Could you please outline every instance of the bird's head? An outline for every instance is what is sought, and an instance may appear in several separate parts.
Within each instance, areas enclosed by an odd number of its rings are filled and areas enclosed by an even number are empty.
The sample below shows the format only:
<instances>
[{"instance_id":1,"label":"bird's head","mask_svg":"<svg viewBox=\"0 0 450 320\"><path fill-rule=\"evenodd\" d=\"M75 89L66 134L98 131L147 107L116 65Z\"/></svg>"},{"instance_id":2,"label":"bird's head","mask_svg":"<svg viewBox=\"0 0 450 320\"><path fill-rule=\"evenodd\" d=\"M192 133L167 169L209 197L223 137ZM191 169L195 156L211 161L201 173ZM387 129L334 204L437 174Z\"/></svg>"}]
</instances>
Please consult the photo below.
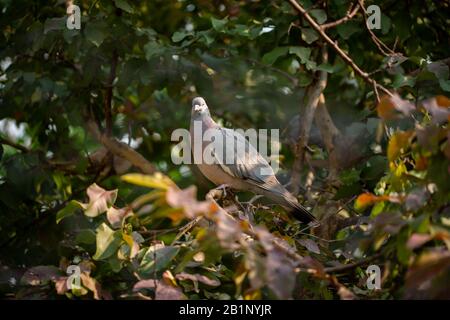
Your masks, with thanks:
<instances>
[{"instance_id":1,"label":"bird's head","mask_svg":"<svg viewBox=\"0 0 450 320\"><path fill-rule=\"evenodd\" d=\"M205 100L201 97L197 97L192 100L192 106L191 117L194 118L199 118L205 116L210 116L209 110Z\"/></svg>"}]
</instances>

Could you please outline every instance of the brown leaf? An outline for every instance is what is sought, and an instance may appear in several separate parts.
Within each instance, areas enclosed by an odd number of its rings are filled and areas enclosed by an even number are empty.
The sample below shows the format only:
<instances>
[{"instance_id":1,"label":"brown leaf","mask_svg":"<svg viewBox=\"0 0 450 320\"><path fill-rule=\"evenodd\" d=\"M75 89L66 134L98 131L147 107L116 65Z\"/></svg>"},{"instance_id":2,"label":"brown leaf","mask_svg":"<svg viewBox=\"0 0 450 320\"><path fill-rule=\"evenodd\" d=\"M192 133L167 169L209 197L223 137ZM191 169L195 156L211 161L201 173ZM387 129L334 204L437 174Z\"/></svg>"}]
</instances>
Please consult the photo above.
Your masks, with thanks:
<instances>
[{"instance_id":1,"label":"brown leaf","mask_svg":"<svg viewBox=\"0 0 450 320\"><path fill-rule=\"evenodd\" d=\"M184 272L183 272L176 275L175 278L179 280L190 280L193 282L200 282L209 286L216 287L220 285L220 281L216 279L212 279L204 275L198 274L192 274Z\"/></svg>"},{"instance_id":2,"label":"brown leaf","mask_svg":"<svg viewBox=\"0 0 450 320\"><path fill-rule=\"evenodd\" d=\"M49 282L58 280L62 276L62 272L57 267L53 266L37 266L29 269L25 272L21 279L21 281L23 284L35 286L44 284Z\"/></svg>"},{"instance_id":3,"label":"brown leaf","mask_svg":"<svg viewBox=\"0 0 450 320\"><path fill-rule=\"evenodd\" d=\"M109 222L113 228L119 228L121 227L124 220L128 217L132 216L133 214L130 208L125 208L117 209L112 206L107 210L107 218Z\"/></svg>"},{"instance_id":4,"label":"brown leaf","mask_svg":"<svg viewBox=\"0 0 450 320\"><path fill-rule=\"evenodd\" d=\"M450 270L450 252L442 250L435 249L430 251L425 252L420 255L409 269L406 275L405 291L404 296L405 299L430 299L437 298L442 292L446 298L449 298L447 288L448 284L437 279L442 276L448 275Z\"/></svg>"},{"instance_id":5,"label":"brown leaf","mask_svg":"<svg viewBox=\"0 0 450 320\"><path fill-rule=\"evenodd\" d=\"M116 200L118 189L108 191L100 187L94 183L87 189L87 194L89 198L89 204L81 204L85 210L85 215L89 217L95 217L105 212L109 207L113 205Z\"/></svg>"},{"instance_id":6,"label":"brown leaf","mask_svg":"<svg viewBox=\"0 0 450 320\"><path fill-rule=\"evenodd\" d=\"M166 196L166 200L169 205L174 208L182 208L187 218L192 219L198 215L202 213L209 213L216 208L208 201L203 201L201 202L196 199L197 190L195 186L191 186L183 190L181 190L176 187L170 187L167 191Z\"/></svg>"},{"instance_id":7,"label":"brown leaf","mask_svg":"<svg viewBox=\"0 0 450 320\"><path fill-rule=\"evenodd\" d=\"M320 250L318 245L317 244L317 243L310 239L300 239L298 242L303 246L309 251L318 254L320 254Z\"/></svg>"},{"instance_id":8,"label":"brown leaf","mask_svg":"<svg viewBox=\"0 0 450 320\"><path fill-rule=\"evenodd\" d=\"M429 195L428 191L427 191L426 187L420 187L422 188L417 188L412 191L406 196L405 201L405 206L406 210L409 210L416 211L424 206L427 202Z\"/></svg>"},{"instance_id":9,"label":"brown leaf","mask_svg":"<svg viewBox=\"0 0 450 320\"><path fill-rule=\"evenodd\" d=\"M292 297L292 293L294 289L296 275L293 261L288 257L285 251L274 245L274 239L275 237L266 230L262 228L255 228L255 231L266 253L266 272L265 279L266 277L268 287L276 294L279 299L288 299Z\"/></svg>"},{"instance_id":10,"label":"brown leaf","mask_svg":"<svg viewBox=\"0 0 450 320\"><path fill-rule=\"evenodd\" d=\"M63 295L69 290L67 286L67 281L68 277L59 277L55 282L55 287L58 295Z\"/></svg>"},{"instance_id":11,"label":"brown leaf","mask_svg":"<svg viewBox=\"0 0 450 320\"><path fill-rule=\"evenodd\" d=\"M141 280L136 283L133 288L133 291L138 291L142 289L155 289L155 300L185 300L186 298L181 289L175 285L166 271L163 275L163 280L146 279L148 280Z\"/></svg>"},{"instance_id":12,"label":"brown leaf","mask_svg":"<svg viewBox=\"0 0 450 320\"><path fill-rule=\"evenodd\" d=\"M100 285L97 280L82 272L80 276L83 286L90 290L94 295L94 299L99 300L101 299L102 295L102 289Z\"/></svg>"},{"instance_id":13,"label":"brown leaf","mask_svg":"<svg viewBox=\"0 0 450 320\"><path fill-rule=\"evenodd\" d=\"M415 233L411 235L407 242L406 246L411 250L413 250L420 247L433 238L429 235L427 234L423 234Z\"/></svg>"},{"instance_id":14,"label":"brown leaf","mask_svg":"<svg viewBox=\"0 0 450 320\"><path fill-rule=\"evenodd\" d=\"M382 97L378 105L377 106L377 110L378 116L384 120L389 120L399 118L400 115L407 116L411 114L415 110L415 106L410 102L401 98L399 95L395 94L392 97L387 95Z\"/></svg>"},{"instance_id":15,"label":"brown leaf","mask_svg":"<svg viewBox=\"0 0 450 320\"><path fill-rule=\"evenodd\" d=\"M444 104L444 107L439 104L438 105L438 100L435 98L431 98L423 101L422 104L425 109L430 113L432 122L436 124L440 124L445 123L448 121L450 114L450 108L448 108L446 104L447 100L446 102L444 98L439 99L439 103L440 103Z\"/></svg>"}]
</instances>

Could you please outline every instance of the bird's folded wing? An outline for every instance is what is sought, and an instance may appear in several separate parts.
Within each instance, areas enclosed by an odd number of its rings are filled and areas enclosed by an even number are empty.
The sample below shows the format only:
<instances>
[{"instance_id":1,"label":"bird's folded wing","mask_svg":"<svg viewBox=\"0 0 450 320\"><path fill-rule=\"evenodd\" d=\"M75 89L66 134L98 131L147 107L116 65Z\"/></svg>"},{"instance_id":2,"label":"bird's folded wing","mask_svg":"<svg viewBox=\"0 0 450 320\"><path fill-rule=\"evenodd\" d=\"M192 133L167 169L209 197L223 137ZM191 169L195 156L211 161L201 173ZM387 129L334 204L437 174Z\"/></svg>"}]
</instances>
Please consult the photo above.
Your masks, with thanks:
<instances>
[{"instance_id":1,"label":"bird's folded wing","mask_svg":"<svg viewBox=\"0 0 450 320\"><path fill-rule=\"evenodd\" d=\"M219 156L218 152L214 153L217 163L226 173L236 178L245 180L248 182L264 188L269 188L274 176L275 176L271 166L269 164L264 157L259 154L254 146L241 134L232 130L225 128L219 128L223 138L223 154ZM231 158L232 161L225 161L227 156Z\"/></svg>"}]
</instances>

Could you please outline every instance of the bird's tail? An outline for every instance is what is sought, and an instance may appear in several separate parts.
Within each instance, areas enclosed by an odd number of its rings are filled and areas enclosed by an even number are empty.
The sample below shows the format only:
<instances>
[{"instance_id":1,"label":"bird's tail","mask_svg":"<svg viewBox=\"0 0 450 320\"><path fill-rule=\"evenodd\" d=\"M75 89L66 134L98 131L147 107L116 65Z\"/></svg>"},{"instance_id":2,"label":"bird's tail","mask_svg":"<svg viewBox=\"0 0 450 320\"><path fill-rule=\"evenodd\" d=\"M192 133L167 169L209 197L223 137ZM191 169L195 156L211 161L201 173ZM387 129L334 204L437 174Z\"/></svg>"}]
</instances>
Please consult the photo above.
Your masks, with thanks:
<instances>
[{"instance_id":1,"label":"bird's tail","mask_svg":"<svg viewBox=\"0 0 450 320\"><path fill-rule=\"evenodd\" d=\"M287 200L292 209L290 212L295 218L304 223L316 222L317 220L309 211L300 204L298 202L294 202Z\"/></svg>"}]
</instances>

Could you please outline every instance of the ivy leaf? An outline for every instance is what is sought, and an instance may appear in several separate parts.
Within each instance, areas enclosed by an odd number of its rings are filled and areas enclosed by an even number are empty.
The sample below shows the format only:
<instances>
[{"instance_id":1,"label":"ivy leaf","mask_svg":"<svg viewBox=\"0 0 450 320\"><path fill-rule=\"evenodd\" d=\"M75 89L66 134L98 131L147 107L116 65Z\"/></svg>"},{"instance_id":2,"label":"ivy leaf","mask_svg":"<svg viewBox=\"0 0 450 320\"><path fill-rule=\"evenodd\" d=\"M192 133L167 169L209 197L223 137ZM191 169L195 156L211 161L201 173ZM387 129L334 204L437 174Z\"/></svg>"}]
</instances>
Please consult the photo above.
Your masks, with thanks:
<instances>
[{"instance_id":1,"label":"ivy leaf","mask_svg":"<svg viewBox=\"0 0 450 320\"><path fill-rule=\"evenodd\" d=\"M300 58L302 64L308 63L311 52L311 48L296 46L298 47L294 47L294 46L289 48L289 52L290 54L294 54Z\"/></svg>"},{"instance_id":2,"label":"ivy leaf","mask_svg":"<svg viewBox=\"0 0 450 320\"><path fill-rule=\"evenodd\" d=\"M76 237L75 241L80 244L89 244L87 245L94 244L96 241L96 235L94 231L90 229L83 229L85 230L81 230Z\"/></svg>"},{"instance_id":3,"label":"ivy leaf","mask_svg":"<svg viewBox=\"0 0 450 320\"><path fill-rule=\"evenodd\" d=\"M187 32L183 31L176 31L172 36L172 41L176 43L181 41L189 35Z\"/></svg>"},{"instance_id":4,"label":"ivy leaf","mask_svg":"<svg viewBox=\"0 0 450 320\"><path fill-rule=\"evenodd\" d=\"M320 250L318 245L317 244L317 243L310 239L301 239L300 238L299 243L303 246L309 251L316 254L320 254Z\"/></svg>"},{"instance_id":5,"label":"ivy leaf","mask_svg":"<svg viewBox=\"0 0 450 320\"><path fill-rule=\"evenodd\" d=\"M173 181L169 178L160 173L156 173L153 175L149 175L137 174L134 173L130 174L122 175L121 179L126 182L137 185L156 189L167 190L171 187L175 185Z\"/></svg>"},{"instance_id":6,"label":"ivy leaf","mask_svg":"<svg viewBox=\"0 0 450 320\"><path fill-rule=\"evenodd\" d=\"M403 132L399 131L394 134L391 138L388 145L387 153L388 159L389 161L393 161L395 160L403 153L409 148L410 142L413 135L413 131L409 131Z\"/></svg>"},{"instance_id":7,"label":"ivy leaf","mask_svg":"<svg viewBox=\"0 0 450 320\"><path fill-rule=\"evenodd\" d=\"M56 217L56 221L57 225L63 219L73 215L77 209L81 209L84 207L78 201L72 200L62 209L57 212Z\"/></svg>"},{"instance_id":8,"label":"ivy leaf","mask_svg":"<svg viewBox=\"0 0 450 320\"><path fill-rule=\"evenodd\" d=\"M355 22L351 21L344 24L337 26L337 31L340 37L341 37L346 40L350 38L353 34L359 31L361 31L361 27Z\"/></svg>"},{"instance_id":9,"label":"ivy leaf","mask_svg":"<svg viewBox=\"0 0 450 320\"><path fill-rule=\"evenodd\" d=\"M106 25L102 23L92 22L94 23L89 23L86 25L85 32L86 39L98 47L101 45L108 35L108 31Z\"/></svg>"},{"instance_id":10,"label":"ivy leaf","mask_svg":"<svg viewBox=\"0 0 450 320\"><path fill-rule=\"evenodd\" d=\"M121 9L129 13L133 13L133 9L127 1L123 0L114 0L115 5L116 7Z\"/></svg>"},{"instance_id":11,"label":"ivy leaf","mask_svg":"<svg viewBox=\"0 0 450 320\"><path fill-rule=\"evenodd\" d=\"M226 18L220 20L213 17L211 17L211 21L213 29L219 32L225 31L224 30L226 25L228 21L228 19Z\"/></svg>"},{"instance_id":12,"label":"ivy leaf","mask_svg":"<svg viewBox=\"0 0 450 320\"><path fill-rule=\"evenodd\" d=\"M96 260L103 260L111 256L116 253L120 246L122 241L121 231L114 231L108 227L104 222L96 230L97 233L96 238L96 252L93 258Z\"/></svg>"},{"instance_id":13,"label":"ivy leaf","mask_svg":"<svg viewBox=\"0 0 450 320\"><path fill-rule=\"evenodd\" d=\"M272 64L280 57L287 54L289 51L289 47L276 47L276 48L269 52L265 54L264 55L262 58L262 62L265 64L271 65Z\"/></svg>"},{"instance_id":14,"label":"ivy leaf","mask_svg":"<svg viewBox=\"0 0 450 320\"><path fill-rule=\"evenodd\" d=\"M89 204L80 204L85 210L85 215L89 217L95 217L106 212L108 208L112 206L115 202L117 197L118 189L108 191L100 187L94 183L87 189L87 194L89 198Z\"/></svg>"},{"instance_id":15,"label":"ivy leaf","mask_svg":"<svg viewBox=\"0 0 450 320\"><path fill-rule=\"evenodd\" d=\"M44 26L44 34L46 34L51 31L59 30L63 30L66 29L66 25L67 17L63 17L59 18L50 18L45 21Z\"/></svg>"},{"instance_id":16,"label":"ivy leaf","mask_svg":"<svg viewBox=\"0 0 450 320\"><path fill-rule=\"evenodd\" d=\"M23 284L35 286L45 284L51 281L55 281L62 276L62 272L57 267L53 266L37 266L31 268L26 271L22 277L20 282Z\"/></svg>"},{"instance_id":17,"label":"ivy leaf","mask_svg":"<svg viewBox=\"0 0 450 320\"><path fill-rule=\"evenodd\" d=\"M321 64L315 68L315 70L324 71L328 73L332 73L336 71L336 67L330 64L326 63L323 63Z\"/></svg>"},{"instance_id":18,"label":"ivy leaf","mask_svg":"<svg viewBox=\"0 0 450 320\"><path fill-rule=\"evenodd\" d=\"M155 41L151 41L144 45L144 51L146 60L150 60L153 57L157 56L161 56L165 51L165 49L162 45Z\"/></svg>"},{"instance_id":19,"label":"ivy leaf","mask_svg":"<svg viewBox=\"0 0 450 320\"><path fill-rule=\"evenodd\" d=\"M327 15L325 11L321 9L314 9L309 12L311 16L313 16L318 24L323 24L327 19Z\"/></svg>"},{"instance_id":20,"label":"ivy leaf","mask_svg":"<svg viewBox=\"0 0 450 320\"><path fill-rule=\"evenodd\" d=\"M301 31L301 36L304 41L309 44L310 44L316 41L319 37L319 36L316 31L310 28L302 28Z\"/></svg>"},{"instance_id":21,"label":"ivy leaf","mask_svg":"<svg viewBox=\"0 0 450 320\"><path fill-rule=\"evenodd\" d=\"M143 277L153 276L155 272L157 272L167 268L170 263L175 257L179 251L179 247L173 246L165 246L161 244L157 244L148 248L141 262L138 270L140 275L145 276Z\"/></svg>"}]
</instances>

